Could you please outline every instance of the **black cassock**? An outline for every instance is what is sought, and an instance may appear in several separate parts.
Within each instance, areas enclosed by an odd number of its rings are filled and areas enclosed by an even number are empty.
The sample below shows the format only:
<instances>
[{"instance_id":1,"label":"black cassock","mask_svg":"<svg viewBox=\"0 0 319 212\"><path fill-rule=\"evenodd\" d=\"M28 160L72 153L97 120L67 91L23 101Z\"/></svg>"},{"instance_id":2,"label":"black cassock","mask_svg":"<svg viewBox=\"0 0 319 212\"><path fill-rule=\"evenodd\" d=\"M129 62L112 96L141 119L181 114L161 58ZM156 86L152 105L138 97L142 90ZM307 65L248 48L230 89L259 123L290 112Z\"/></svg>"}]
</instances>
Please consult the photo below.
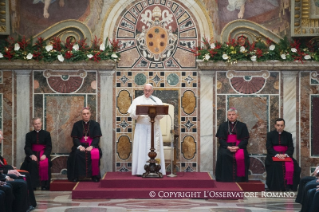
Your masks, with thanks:
<instances>
[{"instance_id":1,"label":"black cassock","mask_svg":"<svg viewBox=\"0 0 319 212\"><path fill-rule=\"evenodd\" d=\"M301 170L296 160L292 157L294 150L293 142L291 133L283 131L280 136L280 143L279 140L279 133L275 130L267 133L267 143L266 141L267 155L265 163L267 175L266 179L266 183L269 189L273 191L283 191L291 189L296 191L300 180L300 174ZM271 159L277 154L287 154L293 160L294 164L293 185L288 187L287 188L287 183L285 179L284 180L285 174L285 162L279 162L277 161L275 162ZM273 146L279 146L277 145L289 147L285 153L280 153L274 150Z\"/></svg>"},{"instance_id":2,"label":"black cassock","mask_svg":"<svg viewBox=\"0 0 319 212\"><path fill-rule=\"evenodd\" d=\"M50 156L52 149L52 144L51 137L49 132L44 130L39 130L41 131L37 132L34 130L26 134L26 138L25 149L26 156L24 161L20 169L22 170L26 170L30 173L32 181L32 185L35 187L41 186L44 187L49 188L50 184L51 176L51 169L52 165ZM45 149L43 154L48 158L48 166L49 164L48 173L49 179L44 181L41 181L39 175L39 166L38 162L40 161L40 157L39 152L35 151L32 150L32 145L33 145L36 144L45 145ZM38 161L33 161L30 156L33 155L37 156Z\"/></svg>"},{"instance_id":3,"label":"black cassock","mask_svg":"<svg viewBox=\"0 0 319 212\"><path fill-rule=\"evenodd\" d=\"M26 179L24 181L23 177L18 177L14 175L8 174L10 175L7 174L9 170L13 170L14 168L10 165L4 165L4 158L0 156L0 169L4 174L0 173L0 180L2 181L6 181L5 178L6 176L10 176L12 178L16 180L12 181L7 181L7 185L5 186L1 186L0 190L5 191L6 195L6 211L10 211L15 212L23 211L23 212L31 205L34 207L38 206L37 205L34 194L30 176L29 173L25 172L21 172L19 173L24 174ZM0 211L2 211L1 209L0 207Z\"/></svg>"},{"instance_id":4,"label":"black cassock","mask_svg":"<svg viewBox=\"0 0 319 212\"><path fill-rule=\"evenodd\" d=\"M81 143L80 141L82 137L87 136L93 139L93 140L90 146L93 146L94 148L98 148L99 152L100 158L102 157L102 152L99 146L99 142L102 135L99 123L92 120L86 123L82 120L75 123L72 130L71 136L73 139L73 144L72 150L69 156L67 164L67 172L68 180L72 181L75 179L92 177L96 177L100 179L101 177L100 172L97 176L92 176L92 166L91 153L86 151L81 151L77 148L81 145L86 148L88 144ZM99 164L100 166L100 159ZM87 132L87 134L84 133Z\"/></svg>"},{"instance_id":5,"label":"black cassock","mask_svg":"<svg viewBox=\"0 0 319 212\"><path fill-rule=\"evenodd\" d=\"M249 156L247 150L247 146L249 137L249 133L246 124L239 121L232 123L227 121L221 124L218 129L216 136L218 139L220 144L217 155L216 169L215 173L216 173L216 181L231 182L235 181L238 182L243 182L248 181L248 171L250 163ZM238 146L239 148L244 150L245 175L244 177L237 176L237 167L235 157L235 153L230 152L227 148L229 146L235 146L235 143L227 143L227 138L230 133L236 134L237 138L240 142Z\"/></svg>"}]
</instances>

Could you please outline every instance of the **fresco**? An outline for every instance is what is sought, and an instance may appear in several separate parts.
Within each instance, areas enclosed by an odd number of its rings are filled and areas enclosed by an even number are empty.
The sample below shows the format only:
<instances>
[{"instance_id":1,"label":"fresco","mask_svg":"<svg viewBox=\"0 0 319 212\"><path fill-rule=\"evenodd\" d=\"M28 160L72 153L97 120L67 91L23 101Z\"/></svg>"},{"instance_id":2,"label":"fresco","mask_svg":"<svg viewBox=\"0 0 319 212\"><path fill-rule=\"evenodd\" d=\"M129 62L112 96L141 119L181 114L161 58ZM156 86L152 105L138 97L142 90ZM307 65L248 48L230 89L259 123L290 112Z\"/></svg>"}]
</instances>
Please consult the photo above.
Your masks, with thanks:
<instances>
[{"instance_id":1,"label":"fresco","mask_svg":"<svg viewBox=\"0 0 319 212\"><path fill-rule=\"evenodd\" d=\"M28 37L37 35L54 25L62 22L65 20L72 20L81 22L85 24L92 30L93 30L97 22L100 18L100 14L102 9L103 4L103 0L13 0L11 3L11 18L13 33L20 35L24 35ZM69 25L64 27L70 27Z\"/></svg>"},{"instance_id":2,"label":"fresco","mask_svg":"<svg viewBox=\"0 0 319 212\"><path fill-rule=\"evenodd\" d=\"M289 32L290 14L289 10L290 4L290 0L213 0L204 0L204 4L205 4L215 28L217 36L218 34L219 36L223 29L228 23L236 20L240 20L245 19L261 25L278 35L281 36L287 35ZM240 22L237 24L240 25Z\"/></svg>"}]
</instances>

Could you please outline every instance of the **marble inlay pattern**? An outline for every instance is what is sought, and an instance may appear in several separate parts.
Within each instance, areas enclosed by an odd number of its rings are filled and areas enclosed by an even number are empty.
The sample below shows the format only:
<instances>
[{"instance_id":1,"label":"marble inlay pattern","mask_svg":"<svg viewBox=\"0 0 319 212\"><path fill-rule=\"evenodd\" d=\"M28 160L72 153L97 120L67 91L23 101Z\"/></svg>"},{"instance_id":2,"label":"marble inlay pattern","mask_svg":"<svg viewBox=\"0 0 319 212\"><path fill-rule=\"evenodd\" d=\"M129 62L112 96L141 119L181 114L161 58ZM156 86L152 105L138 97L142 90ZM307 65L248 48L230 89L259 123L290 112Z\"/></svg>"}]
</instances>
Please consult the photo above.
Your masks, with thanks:
<instances>
[{"instance_id":1,"label":"marble inlay pattern","mask_svg":"<svg viewBox=\"0 0 319 212\"><path fill-rule=\"evenodd\" d=\"M199 131L198 106L198 85L199 83L197 71L185 71L181 72L167 71L150 71L118 70L116 73L115 83L116 87L115 92L116 105L121 105L121 107L116 107L116 114L114 127L117 140L116 149L115 166L115 171L130 171L132 163L131 157L132 145L134 138L134 129L135 121L132 120L127 113L127 110L134 98L143 95L143 88L146 83L151 83L154 87L153 95L161 99L165 103L174 105L174 130L178 137L176 159L177 162L176 169L183 171L198 171L198 159ZM121 82L124 75L128 78L126 83ZM182 167L182 163L186 163L190 162L191 169L186 165ZM184 79L188 77L193 80L189 83ZM183 111L183 107L186 109L187 113ZM190 143L188 138L192 138ZM123 98L125 103L121 102Z\"/></svg>"},{"instance_id":2,"label":"marble inlay pattern","mask_svg":"<svg viewBox=\"0 0 319 212\"><path fill-rule=\"evenodd\" d=\"M185 136L183 139L182 143L181 141L182 147L181 146L182 150L182 153L184 158L188 160L192 159L192 157L193 159L196 153L196 144L195 139L191 136Z\"/></svg>"},{"instance_id":3,"label":"marble inlay pattern","mask_svg":"<svg viewBox=\"0 0 319 212\"><path fill-rule=\"evenodd\" d=\"M119 157L121 160L125 160L129 158L131 154L132 150L132 144L128 136L124 135L123 135L119 137L117 144L117 153Z\"/></svg>"},{"instance_id":4,"label":"marble inlay pattern","mask_svg":"<svg viewBox=\"0 0 319 212\"><path fill-rule=\"evenodd\" d=\"M319 125L319 95L311 95L311 148L311 155L314 156L319 156L319 133L318 129Z\"/></svg>"},{"instance_id":5,"label":"marble inlay pattern","mask_svg":"<svg viewBox=\"0 0 319 212\"><path fill-rule=\"evenodd\" d=\"M300 104L299 102L300 108L300 157L302 168L302 175L304 176L309 175L310 169L312 167L316 167L319 163L319 159L317 155L313 155L312 153L315 152L313 148L317 148L312 145L312 131L318 131L318 126L314 126L315 128L312 127L312 119L315 118L311 112L319 109L312 106L313 100L317 100L316 98L319 93L319 85L312 83L311 78L311 72L300 72L299 76L300 78L300 94L299 98Z\"/></svg>"},{"instance_id":6,"label":"marble inlay pattern","mask_svg":"<svg viewBox=\"0 0 319 212\"><path fill-rule=\"evenodd\" d=\"M13 164L13 157L14 157L12 149L13 149L15 145L15 141L13 136L12 127L14 123L15 116L12 114L14 114L13 107L14 98L13 93L13 88L12 84L15 83L13 73L10 71L0 71L1 75L0 90L0 95L1 102L0 107L1 119L1 123L0 127L3 132L4 139L2 142L0 150L0 154L5 157L8 163L9 164Z\"/></svg>"},{"instance_id":7,"label":"marble inlay pattern","mask_svg":"<svg viewBox=\"0 0 319 212\"><path fill-rule=\"evenodd\" d=\"M81 112L83 107L90 106L92 114L91 118L96 120L97 114L97 73L94 71L90 72L88 71L80 70L71 72L63 71L34 71L33 74L33 114L43 119L43 128L51 133L52 142L53 144L52 153L63 153L68 154L71 150L73 143L71 136L71 131L74 123L81 119ZM77 78L81 79L81 84L78 84L77 87L64 87L59 86L55 87L50 84L50 78L61 79L61 82L70 82L72 79Z\"/></svg>"},{"instance_id":8,"label":"marble inlay pattern","mask_svg":"<svg viewBox=\"0 0 319 212\"><path fill-rule=\"evenodd\" d=\"M115 36L119 41L121 45L120 51L122 56L126 60L121 60L118 64L118 68L129 68L138 69L142 67L150 69L159 68L195 68L196 64L194 54L190 51L198 41L198 31L193 17L188 8L181 4L176 2L166 1L146 1L140 0L126 6L123 10L116 24ZM159 82L157 78L161 77L155 75L155 85Z\"/></svg>"}]
</instances>

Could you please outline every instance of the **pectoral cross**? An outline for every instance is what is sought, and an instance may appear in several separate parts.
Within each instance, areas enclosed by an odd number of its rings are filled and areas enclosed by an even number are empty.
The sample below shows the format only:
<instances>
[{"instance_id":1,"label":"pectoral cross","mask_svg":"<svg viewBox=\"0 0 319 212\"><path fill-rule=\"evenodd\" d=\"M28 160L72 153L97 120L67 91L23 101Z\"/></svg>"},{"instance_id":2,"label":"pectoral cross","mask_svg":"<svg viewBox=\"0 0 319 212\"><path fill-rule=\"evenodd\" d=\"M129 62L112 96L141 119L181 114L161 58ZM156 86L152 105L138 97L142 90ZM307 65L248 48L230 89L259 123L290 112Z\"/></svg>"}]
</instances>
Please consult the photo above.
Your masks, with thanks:
<instances>
[{"instance_id":1,"label":"pectoral cross","mask_svg":"<svg viewBox=\"0 0 319 212\"><path fill-rule=\"evenodd\" d=\"M85 136L84 138L86 142L88 138L88 137L89 136Z\"/></svg>"}]
</instances>

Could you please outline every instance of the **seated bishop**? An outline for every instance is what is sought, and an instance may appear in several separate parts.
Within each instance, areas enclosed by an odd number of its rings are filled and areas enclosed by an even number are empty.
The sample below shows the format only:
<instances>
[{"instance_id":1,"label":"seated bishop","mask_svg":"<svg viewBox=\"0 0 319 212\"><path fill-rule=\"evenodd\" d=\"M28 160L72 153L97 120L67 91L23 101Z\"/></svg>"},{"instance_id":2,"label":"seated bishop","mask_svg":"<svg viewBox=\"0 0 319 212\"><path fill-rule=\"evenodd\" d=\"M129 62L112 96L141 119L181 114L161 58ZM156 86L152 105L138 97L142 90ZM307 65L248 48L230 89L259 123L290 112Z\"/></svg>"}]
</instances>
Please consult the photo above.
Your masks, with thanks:
<instances>
[{"instance_id":1,"label":"seated bishop","mask_svg":"<svg viewBox=\"0 0 319 212\"><path fill-rule=\"evenodd\" d=\"M102 135L99 123L93 120L90 120L91 116L90 108L86 107L82 111L82 119L74 124L71 134L71 136L73 139L73 144L72 151L69 156L67 164L67 172L68 180L76 182L82 178L91 178L93 182L98 182L101 178L99 166L100 166L100 159L102 156L102 152L99 146L99 142Z\"/></svg>"},{"instance_id":2,"label":"seated bishop","mask_svg":"<svg viewBox=\"0 0 319 212\"><path fill-rule=\"evenodd\" d=\"M224 122L219 127L216 136L218 139L220 145L217 153L216 172L216 181L231 182L235 181L238 182L243 182L248 181L248 172L250 163L248 154L247 150L247 146L249 137L249 133L246 124L241 122L237 120L238 115L236 108L230 108L227 112L227 117L228 121Z\"/></svg>"}]
</instances>

